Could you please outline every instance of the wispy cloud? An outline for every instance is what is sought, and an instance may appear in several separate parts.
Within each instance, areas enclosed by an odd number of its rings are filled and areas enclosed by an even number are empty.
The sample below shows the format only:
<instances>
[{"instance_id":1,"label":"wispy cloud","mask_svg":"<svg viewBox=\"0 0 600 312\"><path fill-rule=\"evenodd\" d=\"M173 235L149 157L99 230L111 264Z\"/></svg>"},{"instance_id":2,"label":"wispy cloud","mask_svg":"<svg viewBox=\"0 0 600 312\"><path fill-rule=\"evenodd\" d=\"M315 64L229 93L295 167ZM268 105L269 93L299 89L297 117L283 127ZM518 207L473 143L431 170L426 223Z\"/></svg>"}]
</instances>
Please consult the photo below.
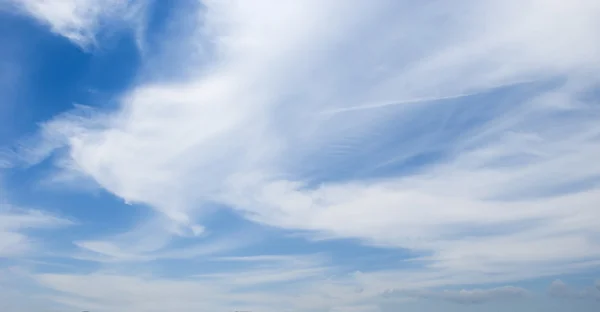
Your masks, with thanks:
<instances>
[{"instance_id":1,"label":"wispy cloud","mask_svg":"<svg viewBox=\"0 0 600 312\"><path fill-rule=\"evenodd\" d=\"M35 254L43 249L44 245L40 241L39 231L50 230L70 226L76 224L73 220L52 214L42 210L18 207L11 203L9 194L6 189L4 181L4 177L0 175L0 255L0 259L8 259ZM1 174L5 172L0 171Z\"/></svg>"},{"instance_id":2,"label":"wispy cloud","mask_svg":"<svg viewBox=\"0 0 600 312\"><path fill-rule=\"evenodd\" d=\"M19 256L32 251L33 247L37 245L35 236L28 235L29 231L38 229L50 229L64 226L72 224L71 221L45 213L40 211L32 210L15 209L0 203L0 257L10 257Z\"/></svg>"},{"instance_id":3,"label":"wispy cloud","mask_svg":"<svg viewBox=\"0 0 600 312\"><path fill-rule=\"evenodd\" d=\"M246 247L251 244L257 239L250 233L241 233L237 234L233 233L224 237L214 237L206 238L201 241L187 244L182 247L174 248L166 248L171 241L170 235L164 232L158 236L152 235L141 237L135 237L143 232L128 232L104 240L88 241L79 241L74 244L84 252L67 255L77 259L99 262L144 262L165 259L191 259L201 257L214 256L220 254L231 252L242 247Z\"/></svg>"},{"instance_id":4,"label":"wispy cloud","mask_svg":"<svg viewBox=\"0 0 600 312\"><path fill-rule=\"evenodd\" d=\"M250 309L259 308L266 311L274 311L284 309L298 310L309 309L326 309L345 306L353 306L356 299L347 295L348 289L346 285L327 279L327 269L318 267L319 263L314 262L315 266L295 265L290 261L283 264L236 272L198 276L182 279L173 279L121 274L98 273L89 275L57 274L40 274L32 276L39 283L58 293L52 296L53 300L82 309L94 309L100 311L109 311L116 308L126 308L133 311L159 311L169 308L176 308L182 311L196 311L200 309ZM350 287L350 293L359 294ZM271 287L272 283L278 286Z\"/></svg>"},{"instance_id":5,"label":"wispy cloud","mask_svg":"<svg viewBox=\"0 0 600 312\"><path fill-rule=\"evenodd\" d=\"M430 2L398 1L205 1L196 14L202 27L180 40L210 47L210 61L178 63L178 59L148 60L147 67L171 65L187 68L190 74L185 81L141 83L121 98L121 108L111 113L80 107L43 124L37 139L25 143L21 157L32 166L56 153L60 173L89 180L128 203L152 208L152 218L119 235L76 242L85 259L103 262L128 262L215 256L249 243L220 242L208 217L217 209L224 209L260 225L322 237L358 239L362 244L413 251L412 270L367 271L330 279L325 276L339 272L329 266L290 267L202 275L211 281L176 280L100 273L88 275L37 274L40 283L66 294L53 299L82 309L105 310L211 309L231 305L236 299L248 306L280 307L293 301L301 309L371 309L373 299L385 289L411 287L418 289L466 284L507 283L529 278L561 274L597 267L600 260L600 229L598 203L600 199L600 110L593 95L600 85L596 73L600 68L600 4L593 0L555 1L530 0ZM92 42L99 22L117 6L91 1L69 2L48 13L43 2L27 1L24 7L61 34L82 45ZM421 297L468 303L523 296L524 289L512 287L483 290L412 293ZM264 284L291 283L275 294L236 293L234 285ZM223 260L249 263L271 261L275 258L230 256ZM174 241L189 239L210 241L189 249L180 249ZM193 55L193 44L174 45ZM311 285L301 283L301 276L310 277Z\"/></svg>"},{"instance_id":6,"label":"wispy cloud","mask_svg":"<svg viewBox=\"0 0 600 312\"><path fill-rule=\"evenodd\" d=\"M81 117L76 112L43 125L49 139L67 144L69 166L127 202L148 204L177 224L192 229L207 202L226 203L252 220L278 227L328 233L336 237L356 237L375 244L429 250L433 267L463 270L476 268L491 272L516 270L532 262L553 264L598 257L596 243L587 236L597 231L595 202L600 199L594 180L600 173L597 163L598 108L583 97L598 83L587 74L600 64L594 37L600 11L595 1L553 2L462 2L452 6L415 6L402 20L385 12L409 10L405 3L378 2L367 7L336 2L263 2L246 5L239 2L208 2L204 19L219 56L212 69L183 84L142 85L124 98L122 111L107 117ZM355 157L378 149L378 163L401 162L435 150L445 156L442 161L429 166L417 174L380 179L342 181L311 188L310 162L329 169L358 161L366 167L378 164L369 159ZM408 103L398 109L324 118L319 112L326 110L350 110L356 102L423 97L452 99L457 94L487 94L462 102ZM509 89L510 97L500 97L490 89L527 80L541 83ZM440 32L430 26L439 15L445 16L448 25ZM425 36L431 39L408 49L405 43ZM384 64L386 74L377 73L371 60ZM426 117L444 110L443 118ZM465 19L461 10L471 10ZM399 132L396 142L389 141Z\"/></svg>"}]
</instances>

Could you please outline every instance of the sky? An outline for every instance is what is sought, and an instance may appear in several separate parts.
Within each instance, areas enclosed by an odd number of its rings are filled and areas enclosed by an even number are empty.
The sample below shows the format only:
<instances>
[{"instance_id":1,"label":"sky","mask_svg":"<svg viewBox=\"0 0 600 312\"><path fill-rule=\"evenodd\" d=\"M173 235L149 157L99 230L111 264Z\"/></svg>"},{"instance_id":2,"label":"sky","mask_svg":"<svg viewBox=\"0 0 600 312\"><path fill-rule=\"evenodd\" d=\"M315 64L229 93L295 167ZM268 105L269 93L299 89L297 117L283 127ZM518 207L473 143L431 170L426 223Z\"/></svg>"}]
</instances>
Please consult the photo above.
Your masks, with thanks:
<instances>
[{"instance_id":1,"label":"sky","mask_svg":"<svg viewBox=\"0 0 600 312\"><path fill-rule=\"evenodd\" d=\"M108 311L267 311L327 312L464 311L598 311L600 307L600 23L599 0L327 0L177 0L0 0L0 310L13 312Z\"/></svg>"}]
</instances>

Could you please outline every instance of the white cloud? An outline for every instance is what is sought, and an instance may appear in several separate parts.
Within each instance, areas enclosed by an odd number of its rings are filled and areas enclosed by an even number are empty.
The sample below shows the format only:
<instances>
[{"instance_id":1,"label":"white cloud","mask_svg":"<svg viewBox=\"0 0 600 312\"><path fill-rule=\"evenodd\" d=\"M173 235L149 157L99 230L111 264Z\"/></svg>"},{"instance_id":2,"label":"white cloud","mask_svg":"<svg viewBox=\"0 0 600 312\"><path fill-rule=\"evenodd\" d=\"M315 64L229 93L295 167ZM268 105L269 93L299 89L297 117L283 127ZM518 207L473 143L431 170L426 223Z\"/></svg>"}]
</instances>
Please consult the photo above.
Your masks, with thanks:
<instances>
[{"instance_id":1,"label":"white cloud","mask_svg":"<svg viewBox=\"0 0 600 312\"><path fill-rule=\"evenodd\" d=\"M146 229L140 231L136 230L100 240L91 241L78 241L74 244L80 248L83 252L67 255L79 259L100 262L145 262L163 259L188 259L211 256L230 252L236 249L250 245L258 239L254 234L242 231L238 233L231 233L226 236L212 236L178 248L165 248L171 241L171 234L163 232L159 228L157 233L152 233Z\"/></svg>"},{"instance_id":2,"label":"white cloud","mask_svg":"<svg viewBox=\"0 0 600 312\"><path fill-rule=\"evenodd\" d=\"M38 20L49 27L52 32L65 37L83 48L87 48L96 44L96 35L100 32L100 28L107 25L115 26L118 22L124 22L132 19L139 7L134 1L108 0L65 0L57 1L35 0L11 0L19 10L23 10L27 14Z\"/></svg>"},{"instance_id":3,"label":"white cloud","mask_svg":"<svg viewBox=\"0 0 600 312\"><path fill-rule=\"evenodd\" d=\"M370 244L409 248L427 254L420 259L428 270L401 280L434 285L487 282L493 279L507 281L574 271L596 266L600 258L599 189L595 179L600 178L598 108L584 97L600 82L592 76L600 69L600 43L596 40L600 26L600 3L591 0L563 1L458 1L448 5L437 1L431 5L392 1L364 2L330 1L264 1L206 1L204 28L189 40L214 43L215 62L197 67L194 78L182 83L141 85L123 98L123 109L112 115L76 111L47 122L41 131L45 141L31 159L39 159L60 145L68 148L64 169L94 180L105 189L128 202L146 204L169 221L154 226L160 234L143 252L150 253L165 247L172 235L186 235L199 227L211 203L226 204L253 221L291 230L309 230L332 238L353 237ZM443 160L416 173L362 179L358 173L392 167L427 153L443 153ZM127 247L86 242L79 246L120 259ZM379 276L379 288L392 281L390 277ZM356 173L353 179L342 179L347 172ZM313 186L313 181L336 180ZM57 284L57 276L46 280ZM376 106L371 103L397 103Z\"/></svg>"},{"instance_id":4,"label":"white cloud","mask_svg":"<svg viewBox=\"0 0 600 312\"><path fill-rule=\"evenodd\" d=\"M330 270L326 267L314 267L310 266L306 267L298 266L300 267L294 267L271 269L248 270L246 269L239 272L215 273L204 274L196 276L196 277L209 280L218 279L224 280L227 279L231 280L230 284L242 287L256 287L257 285L272 284L278 284L286 282L295 282L314 279L316 277L321 277Z\"/></svg>"},{"instance_id":5,"label":"white cloud","mask_svg":"<svg viewBox=\"0 0 600 312\"><path fill-rule=\"evenodd\" d=\"M440 291L431 291L427 290L423 291L399 291L391 290L384 293L385 297L394 296L404 296L425 299L437 299L462 304L479 304L494 301L502 301L527 298L530 295L529 292L522 288L509 286L508 286L489 289L480 289L453 291L448 290Z\"/></svg>"}]
</instances>

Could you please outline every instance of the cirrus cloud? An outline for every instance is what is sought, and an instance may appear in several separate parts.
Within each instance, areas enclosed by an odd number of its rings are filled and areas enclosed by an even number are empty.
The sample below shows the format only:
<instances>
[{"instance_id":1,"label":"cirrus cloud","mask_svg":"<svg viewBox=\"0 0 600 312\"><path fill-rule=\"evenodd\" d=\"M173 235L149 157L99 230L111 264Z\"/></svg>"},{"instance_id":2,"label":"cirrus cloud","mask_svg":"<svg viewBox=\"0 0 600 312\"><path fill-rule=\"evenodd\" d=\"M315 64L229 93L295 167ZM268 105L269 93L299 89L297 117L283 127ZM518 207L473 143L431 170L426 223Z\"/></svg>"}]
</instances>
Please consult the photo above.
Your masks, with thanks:
<instances>
[{"instance_id":1,"label":"cirrus cloud","mask_svg":"<svg viewBox=\"0 0 600 312\"><path fill-rule=\"evenodd\" d=\"M303 309L373 309L372 300L385 289L410 287L420 289L469 284L512 283L518 280L571 273L596 267L600 264L600 163L600 111L595 96L600 85L595 73L600 69L600 6L597 1L469 1L418 3L411 1L257 1L205 1L196 14L201 26L181 40L198 44L173 45L187 49L180 54L195 54L194 46L202 46L213 53L207 62L193 62L194 58L146 60L148 68L170 66L184 68L191 74L181 81L140 82L120 99L121 106L112 113L80 106L43 124L37 138L25 144L20 156L31 167L51 156L60 175L90 181L129 204L152 209L152 217L119 234L77 241L80 257L104 264L197 258L239 248L223 235L225 244L200 243L197 250L181 249L180 240L221 239L217 226L208 222L215 211L227 211L256 225L301 235L308 240L355 238L360 244L411 252L388 270L368 271L328 279L324 276L339 274L335 265L238 272L236 283L223 282L232 272L194 275L217 283L182 281L99 272L91 274L38 274L37 281L64 294L53 299L79 308L139 310L180 307L202 309L229 306L223 298L252 283L291 283L288 289L270 298L264 294L243 294L238 298L248 306L279 307L293 301ZM522 288L510 287L458 292L423 291L415 296L470 304L525 294ZM96 26L76 23L76 33L62 28L53 25L75 41ZM157 294L179 292L178 300L156 303ZM203 291L215 300L214 307L194 296ZM85 280L94 280L94 289L81 290ZM321 294L306 290L320 284ZM408 263L415 266L410 270L396 269ZM299 276L305 276L312 282L304 285Z\"/></svg>"}]
</instances>

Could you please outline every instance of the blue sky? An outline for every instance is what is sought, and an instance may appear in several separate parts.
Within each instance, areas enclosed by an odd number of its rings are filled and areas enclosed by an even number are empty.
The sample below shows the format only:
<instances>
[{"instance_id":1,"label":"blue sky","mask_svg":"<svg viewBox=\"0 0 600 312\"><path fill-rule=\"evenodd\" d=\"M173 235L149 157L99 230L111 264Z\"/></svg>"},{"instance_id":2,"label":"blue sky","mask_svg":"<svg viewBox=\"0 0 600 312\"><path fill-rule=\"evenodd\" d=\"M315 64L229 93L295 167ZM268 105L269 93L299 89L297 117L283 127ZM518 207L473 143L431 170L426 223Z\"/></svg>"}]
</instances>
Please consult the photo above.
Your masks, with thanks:
<instances>
[{"instance_id":1,"label":"blue sky","mask_svg":"<svg viewBox=\"0 0 600 312\"><path fill-rule=\"evenodd\" d=\"M600 306L600 131L600 3L594 0L412 1L273 1L0 0L0 311L337 311L597 311Z\"/></svg>"}]
</instances>

